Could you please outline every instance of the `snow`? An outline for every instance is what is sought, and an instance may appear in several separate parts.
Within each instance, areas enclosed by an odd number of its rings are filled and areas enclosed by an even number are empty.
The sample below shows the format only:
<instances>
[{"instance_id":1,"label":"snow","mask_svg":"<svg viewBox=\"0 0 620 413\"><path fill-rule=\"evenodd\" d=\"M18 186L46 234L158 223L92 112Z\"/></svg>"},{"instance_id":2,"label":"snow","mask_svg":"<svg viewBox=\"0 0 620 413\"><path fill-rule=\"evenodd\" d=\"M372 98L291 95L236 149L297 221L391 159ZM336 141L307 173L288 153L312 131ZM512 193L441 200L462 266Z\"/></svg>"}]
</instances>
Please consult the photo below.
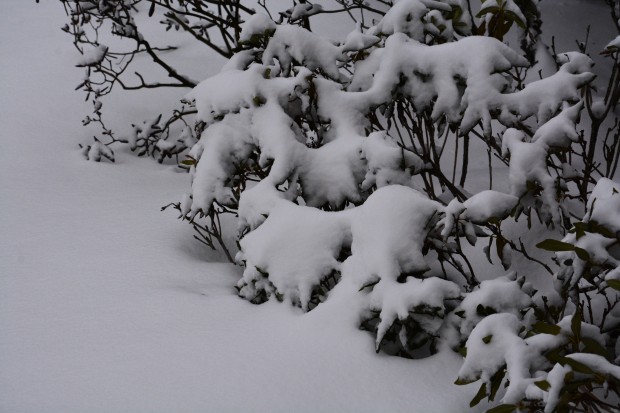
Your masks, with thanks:
<instances>
[{"instance_id":1,"label":"snow","mask_svg":"<svg viewBox=\"0 0 620 413\"><path fill-rule=\"evenodd\" d=\"M415 361L375 354L373 340L345 318L352 316L343 310L343 321L319 310L303 315L286 304L269 303L257 307L237 297L234 288L240 269L219 262L191 238L191 229L158 210L186 188L188 175L117 150L116 164L84 162L77 149L80 136L90 137L79 124L88 109L80 93L71 93L82 73L66 64L75 60L76 53L67 37L58 28L65 20L59 3L10 0L3 2L1 51L6 58L0 60L3 149L0 153L1 206L0 228L0 411L13 413L42 412L274 412L463 412L474 389L452 387L461 359L450 353ZM182 97L151 90L146 94L112 97L106 104L114 109L114 122L121 125L159 113L158 102ZM451 389L438 397L437 389Z\"/></svg>"},{"instance_id":2,"label":"snow","mask_svg":"<svg viewBox=\"0 0 620 413\"><path fill-rule=\"evenodd\" d=\"M564 149L568 149L573 142L577 142L579 138L576 128L576 122L580 112L583 107L583 102L578 103L578 104L565 108L557 115L545 123L537 130L532 139L532 142L537 142L541 145L558 150Z\"/></svg>"},{"instance_id":3,"label":"snow","mask_svg":"<svg viewBox=\"0 0 620 413\"><path fill-rule=\"evenodd\" d=\"M620 35L618 36L607 44L604 48L606 50L613 51L619 49L620 49Z\"/></svg>"},{"instance_id":4,"label":"snow","mask_svg":"<svg viewBox=\"0 0 620 413\"><path fill-rule=\"evenodd\" d=\"M206 214L215 200L223 205L233 205L235 201L232 189L222 184L234 172L234 166L228 159L222 160L218 153L223 152L229 154L234 159L239 161L246 158L254 149L249 130L250 126L249 114L245 112L234 116L230 116L206 129L203 133L200 142L191 149L190 156L200 160L193 171L193 197L192 208L194 212L202 211ZM207 144L210 149L205 151Z\"/></svg>"},{"instance_id":5,"label":"snow","mask_svg":"<svg viewBox=\"0 0 620 413\"><path fill-rule=\"evenodd\" d=\"M361 188L365 190L369 189L375 186L378 188L388 185L396 184L400 185L411 186L412 182L411 178L413 174L418 173L425 168L424 162L416 155L399 147L385 132L373 132L363 141L361 149L361 156L367 163L367 171L364 180L361 184Z\"/></svg>"},{"instance_id":6,"label":"snow","mask_svg":"<svg viewBox=\"0 0 620 413\"><path fill-rule=\"evenodd\" d=\"M377 34L390 35L396 33L403 33L412 38L419 41L423 40L426 32L429 31L429 22L425 19L432 9L439 10L446 12L450 12L453 8L444 2L432 0L398 0L394 5L379 22L377 25L370 30L370 34ZM420 24L423 22L427 24Z\"/></svg>"},{"instance_id":7,"label":"snow","mask_svg":"<svg viewBox=\"0 0 620 413\"><path fill-rule=\"evenodd\" d=\"M463 380L471 380L479 378L486 382L490 379L492 374L506 365L508 379L510 383L502 400L503 403L517 403L522 397L526 387L533 381L530 376L529 368L532 358L538 355L530 349L525 341L519 337L518 333L521 328L522 324L515 315L506 313L490 315L480 321L467 340L467 356L458 376Z\"/></svg>"},{"instance_id":8,"label":"snow","mask_svg":"<svg viewBox=\"0 0 620 413\"><path fill-rule=\"evenodd\" d=\"M279 25L274 35L264 52L263 59L264 64L272 64L273 60L277 59L284 73L288 73L289 67L292 63L297 62L297 65L302 64L309 69L313 71L320 68L329 76L334 79L340 79L337 62L342 59L342 52L340 48L334 45L328 40L314 33L294 25Z\"/></svg>"},{"instance_id":9,"label":"snow","mask_svg":"<svg viewBox=\"0 0 620 413\"><path fill-rule=\"evenodd\" d=\"M376 44L380 41L379 37L363 33L361 29L361 23L357 22L356 29L348 34L344 42L341 46L342 52L350 52L363 50L368 48Z\"/></svg>"},{"instance_id":10,"label":"snow","mask_svg":"<svg viewBox=\"0 0 620 413\"><path fill-rule=\"evenodd\" d=\"M530 306L534 303L531 298L523 292L518 282L505 277L500 277L495 279L482 281L479 286L465 297L455 312L463 311L463 320L460 325L460 332L463 337L468 337L474 327L483 317L478 314L478 306L482 305L485 308L489 308L498 313L509 313L519 317L519 311Z\"/></svg>"},{"instance_id":11,"label":"snow","mask_svg":"<svg viewBox=\"0 0 620 413\"><path fill-rule=\"evenodd\" d=\"M245 262L246 268L242 279L239 283L241 296L252 299L260 289L272 290L300 304L303 309L307 311L313 288L334 271L339 271L340 266L336 259L343 247L350 245L350 225L343 213L329 213L310 207L298 206L288 201L279 201L274 206L269 217L263 225L243 238L240 243L242 252L236 258ZM263 274L267 274L274 288L268 285L251 285L263 281Z\"/></svg>"},{"instance_id":12,"label":"snow","mask_svg":"<svg viewBox=\"0 0 620 413\"><path fill-rule=\"evenodd\" d=\"M556 199L556 184L554 179L550 174L548 170L546 161L548 154L548 148L544 141L530 142L524 142L525 134L517 129L510 128L504 132L502 139L502 156L510 156L509 167L509 174L510 190L512 195L518 198L523 197L528 191L528 183L538 183L542 188L542 201L544 202L545 214L550 215L553 221L559 223L559 205Z\"/></svg>"},{"instance_id":13,"label":"snow","mask_svg":"<svg viewBox=\"0 0 620 413\"><path fill-rule=\"evenodd\" d=\"M366 142L357 136L346 136L327 143L319 148L306 151L304 162L300 165L299 176L303 196L306 201L306 205L319 207L325 205L340 207L347 201L358 203L362 200L359 185L363 178L365 173L368 168L360 155L361 146Z\"/></svg>"},{"instance_id":14,"label":"snow","mask_svg":"<svg viewBox=\"0 0 620 413\"><path fill-rule=\"evenodd\" d=\"M468 198L463 204L466 209L463 216L464 219L476 224L482 224L489 221L493 217L502 220L508 216L518 203L518 198L512 195L492 190L484 190Z\"/></svg>"},{"instance_id":15,"label":"snow","mask_svg":"<svg viewBox=\"0 0 620 413\"><path fill-rule=\"evenodd\" d=\"M620 184L606 178L600 178L592 192L588 200L587 208L588 212L586 215L588 221L594 221L606 227L615 232L620 231Z\"/></svg>"},{"instance_id":16,"label":"snow","mask_svg":"<svg viewBox=\"0 0 620 413\"><path fill-rule=\"evenodd\" d=\"M247 42L251 40L253 36L262 36L268 33L273 33L276 28L276 24L270 17L265 14L261 13L256 13L249 18L242 26L242 28L239 39L240 42Z\"/></svg>"},{"instance_id":17,"label":"snow","mask_svg":"<svg viewBox=\"0 0 620 413\"><path fill-rule=\"evenodd\" d=\"M575 353L567 355L568 359L569 358L579 362L589 367L593 370L601 373L605 375L609 375L613 377L618 380L620 380L620 367L615 365L611 363L605 358L599 355L586 353Z\"/></svg>"},{"instance_id":18,"label":"snow","mask_svg":"<svg viewBox=\"0 0 620 413\"><path fill-rule=\"evenodd\" d=\"M80 158L75 143L92 129L78 129L82 96L66 94L80 76L65 68L78 54L57 29L63 19L59 4L30 5L10 0L0 23L5 35L0 51L6 58L0 64L3 128L0 182L3 188L0 252L0 412L206 412L247 411L464 412L477 386L453 387L454 378L488 380L493 371L507 366L510 383L502 400L513 403L525 396L554 398L567 369L556 367L547 375L552 390L546 395L531 384L545 373L535 371L545 353L570 335L570 317L559 323L563 334L522 337L530 320L521 311L532 304L532 286L512 274L483 282L467 295L455 282L426 275L438 265L427 243L438 242L438 229L446 240L458 221L474 245L477 223L508 216L527 189L526 180L542 183L547 211L558 221L554 188L545 160L551 151L561 151L578 139L573 127L580 109L578 87L591 80L593 60L579 53L560 54L560 71L513 93L501 93L506 84L499 72L526 62L511 49L495 40L476 36L430 48L402 34L417 29L406 20L412 15L390 13L370 32L353 31L342 46L295 26L275 26L267 16L249 18L241 37L248 38L276 29L260 64L248 65L257 50L242 51L218 73L184 96L194 102L206 127L198 142L187 129L182 136L197 163L191 167L192 193L182 198L182 214L205 214L214 202L235 207L234 162L255 162L270 172L239 198L240 231L252 230L241 240L238 260L245 263L245 270L220 262L222 256L206 251L191 240L191 229L158 210L178 197L190 178L172 165L162 166L118 150L115 165L87 163ZM541 127L532 139L510 128L502 138L503 153L510 156L510 194L483 190L462 203L455 199L446 207L412 188L411 176L427 167L420 158L401 149L387 134L367 132L366 112L392 99L394 93L406 93L422 108L434 105L433 116L457 123L466 131L480 121L489 133L492 112L506 125L534 116ZM399 338L407 352L407 323L411 321L432 340L453 328L452 347L467 339L468 355L465 362L444 344L437 355L413 361L376 354L391 328L402 323ZM113 95L105 99L115 125L128 124L161 113L167 103L182 98L180 91L147 91L133 95ZM332 79L343 80L338 66L344 52L373 47L380 33L395 31L383 50L374 49L347 90L332 80L311 79L309 70L293 68L294 78L275 78L298 63L323 71ZM396 5L425 23L422 31L407 34L454 36L451 25L443 33L436 23L462 1L401 0ZM620 197L617 184L602 178L594 190L585 219L617 228ZM313 85L321 102L319 121L328 124L321 149L308 148L294 116L309 104L305 93ZM587 251L596 264L619 264L607 252L613 240L597 233L578 239L572 234L564 239ZM592 354L572 354L572 358L618 378L619 368ZM311 308L317 286L329 276L340 277L324 304ZM158 122L154 120L135 126L131 143L148 138ZM98 141L82 149L92 159L114 156ZM358 204L376 186L364 204L337 212L320 211L312 206ZM291 19L307 16L321 7L301 4L289 11ZM79 61L88 67L106 56L100 47ZM376 340L358 329L375 317ZM603 341L595 326L584 325L582 334ZM258 307L238 298L236 289L250 301L277 298ZM482 317L479 306L504 312ZM172 150L173 141L158 141L160 148ZM307 205L292 203L300 191ZM519 16L518 7L508 0L507 7ZM277 303L282 297L300 307ZM606 274L607 281L617 276L617 269ZM203 70L216 74L216 63Z\"/></svg>"},{"instance_id":19,"label":"snow","mask_svg":"<svg viewBox=\"0 0 620 413\"><path fill-rule=\"evenodd\" d=\"M443 209L442 205L429 199L421 193L413 189L398 185L390 185L382 188L374 192L361 207L356 208L356 216L352 223L352 254L363 261L366 272L370 275L376 275L383 279L394 280L402 273L423 273L429 269L422 252L425 237L432 228L431 220Z\"/></svg>"},{"instance_id":20,"label":"snow","mask_svg":"<svg viewBox=\"0 0 620 413\"><path fill-rule=\"evenodd\" d=\"M80 67L84 67L93 66L101 62L104 58L107 52L108 47L104 45L100 45L92 49L87 50L77 62L76 66Z\"/></svg>"}]
</instances>

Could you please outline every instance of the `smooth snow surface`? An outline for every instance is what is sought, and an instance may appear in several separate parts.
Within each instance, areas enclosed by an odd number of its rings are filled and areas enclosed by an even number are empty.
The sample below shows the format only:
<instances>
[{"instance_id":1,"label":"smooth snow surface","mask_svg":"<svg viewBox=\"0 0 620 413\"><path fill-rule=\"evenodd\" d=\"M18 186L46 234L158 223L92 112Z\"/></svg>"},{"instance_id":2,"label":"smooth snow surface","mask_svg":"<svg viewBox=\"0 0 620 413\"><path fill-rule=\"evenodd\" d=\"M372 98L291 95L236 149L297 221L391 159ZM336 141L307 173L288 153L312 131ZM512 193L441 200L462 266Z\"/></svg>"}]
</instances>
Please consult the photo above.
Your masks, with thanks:
<instances>
[{"instance_id":1,"label":"smooth snow surface","mask_svg":"<svg viewBox=\"0 0 620 413\"><path fill-rule=\"evenodd\" d=\"M333 312L316 311L305 315L286 304L268 303L257 307L235 296L234 287L241 270L218 261L191 239L191 228L176 221L174 214L158 212L161 206L176 199L187 187L188 175L146 159L138 159L121 150L116 152L117 164L85 162L76 145L90 136L79 124L90 109L81 92L72 92L84 72L71 66L78 59L69 39L59 28L64 22L62 6L55 1L4 0L0 20L0 99L1 140L0 163L0 413L195 412L464 412L477 386L453 386L461 361L453 352L415 361L375 354L373 338L345 320L333 319ZM154 90L151 94L118 97L104 101L115 124L124 125L157 115L158 99L180 99Z\"/></svg>"}]
</instances>

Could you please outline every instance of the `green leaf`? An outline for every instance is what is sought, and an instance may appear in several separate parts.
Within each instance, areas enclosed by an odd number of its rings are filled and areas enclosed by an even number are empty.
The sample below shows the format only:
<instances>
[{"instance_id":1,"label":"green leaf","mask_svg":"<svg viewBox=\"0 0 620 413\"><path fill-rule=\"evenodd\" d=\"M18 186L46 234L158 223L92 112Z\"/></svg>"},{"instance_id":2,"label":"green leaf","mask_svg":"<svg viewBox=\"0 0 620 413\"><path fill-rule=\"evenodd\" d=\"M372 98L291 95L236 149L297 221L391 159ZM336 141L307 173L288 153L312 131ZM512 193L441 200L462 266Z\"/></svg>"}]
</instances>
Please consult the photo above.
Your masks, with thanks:
<instances>
[{"instance_id":1,"label":"green leaf","mask_svg":"<svg viewBox=\"0 0 620 413\"><path fill-rule=\"evenodd\" d=\"M584 345L584 351L590 353L599 355L609 360L609 355L606 349L600 343L593 339L588 337L584 337L580 340Z\"/></svg>"},{"instance_id":2,"label":"green leaf","mask_svg":"<svg viewBox=\"0 0 620 413\"><path fill-rule=\"evenodd\" d=\"M255 96L254 96L252 100L255 105L257 106L261 106L266 103L266 99L263 97L259 95Z\"/></svg>"},{"instance_id":3,"label":"green leaf","mask_svg":"<svg viewBox=\"0 0 620 413\"><path fill-rule=\"evenodd\" d=\"M460 6L456 5L452 7L452 18L453 22L458 22L458 21L461 17L463 13L462 9Z\"/></svg>"},{"instance_id":4,"label":"green leaf","mask_svg":"<svg viewBox=\"0 0 620 413\"><path fill-rule=\"evenodd\" d=\"M482 341L486 344L490 343L492 339L492 335L489 335L482 338Z\"/></svg>"},{"instance_id":5,"label":"green leaf","mask_svg":"<svg viewBox=\"0 0 620 413\"><path fill-rule=\"evenodd\" d=\"M577 247L574 248L574 249L577 256L582 260L586 262L589 262L590 260L590 256L588 252L584 249Z\"/></svg>"},{"instance_id":6,"label":"green leaf","mask_svg":"<svg viewBox=\"0 0 620 413\"><path fill-rule=\"evenodd\" d=\"M509 10L504 10L505 15L509 18L509 20L514 22L520 27L524 29L526 28L526 25L524 21L519 18L516 14Z\"/></svg>"},{"instance_id":7,"label":"green leaf","mask_svg":"<svg viewBox=\"0 0 620 413\"><path fill-rule=\"evenodd\" d=\"M547 251L557 252L558 251L575 251L575 246L569 243L557 240L551 239L547 239L535 245L536 247Z\"/></svg>"},{"instance_id":8,"label":"green leaf","mask_svg":"<svg viewBox=\"0 0 620 413\"><path fill-rule=\"evenodd\" d=\"M478 380L479 380L479 378L473 379L464 379L460 377L457 377L456 382L455 380L454 384L459 385L466 385L474 382Z\"/></svg>"},{"instance_id":9,"label":"green leaf","mask_svg":"<svg viewBox=\"0 0 620 413\"><path fill-rule=\"evenodd\" d=\"M488 400L493 401L502 382L506 372L506 370L505 366L499 370L492 376L490 380L491 384L490 394Z\"/></svg>"},{"instance_id":10,"label":"green leaf","mask_svg":"<svg viewBox=\"0 0 620 413\"><path fill-rule=\"evenodd\" d=\"M610 280L606 280L607 285L612 288L616 290L620 291L620 280L612 279L608 279Z\"/></svg>"},{"instance_id":11,"label":"green leaf","mask_svg":"<svg viewBox=\"0 0 620 413\"><path fill-rule=\"evenodd\" d=\"M563 350L562 346L557 348L553 349L546 353L545 356L547 359L553 363L560 363L560 362L564 357L562 356Z\"/></svg>"},{"instance_id":12,"label":"green leaf","mask_svg":"<svg viewBox=\"0 0 620 413\"><path fill-rule=\"evenodd\" d=\"M478 304L477 308L476 306L476 311L479 316L484 317L497 313L497 311L491 307L487 307L481 304Z\"/></svg>"},{"instance_id":13,"label":"green leaf","mask_svg":"<svg viewBox=\"0 0 620 413\"><path fill-rule=\"evenodd\" d=\"M156 2L152 0L151 6L150 6L148 14L149 17L152 17L154 13Z\"/></svg>"},{"instance_id":14,"label":"green leaf","mask_svg":"<svg viewBox=\"0 0 620 413\"><path fill-rule=\"evenodd\" d=\"M551 386L549 382L547 380L544 380L540 381L534 382L535 385L544 391L548 391Z\"/></svg>"},{"instance_id":15,"label":"green leaf","mask_svg":"<svg viewBox=\"0 0 620 413\"><path fill-rule=\"evenodd\" d=\"M192 166L196 164L196 160L194 159L187 159L180 162L180 163L187 166Z\"/></svg>"},{"instance_id":16,"label":"green leaf","mask_svg":"<svg viewBox=\"0 0 620 413\"><path fill-rule=\"evenodd\" d=\"M505 244L506 246L506 241L504 237L500 234L498 234L496 241L496 252L499 258L503 261L504 257L503 256L503 251Z\"/></svg>"},{"instance_id":17,"label":"green leaf","mask_svg":"<svg viewBox=\"0 0 620 413\"><path fill-rule=\"evenodd\" d=\"M576 230L576 239L578 240L584 236L586 235L586 234L585 230L578 228Z\"/></svg>"},{"instance_id":18,"label":"green leaf","mask_svg":"<svg viewBox=\"0 0 620 413\"><path fill-rule=\"evenodd\" d=\"M560 326L555 325L551 325L541 321L538 321L532 326L532 330L538 333L548 334L552 335L556 335L560 334L561 330Z\"/></svg>"},{"instance_id":19,"label":"green leaf","mask_svg":"<svg viewBox=\"0 0 620 413\"><path fill-rule=\"evenodd\" d=\"M470 407L474 407L475 406L483 399L487 396L486 387L486 383L483 383L474 397L470 402Z\"/></svg>"},{"instance_id":20,"label":"green leaf","mask_svg":"<svg viewBox=\"0 0 620 413\"><path fill-rule=\"evenodd\" d=\"M517 406L516 405L506 404L502 404L490 409L485 412L488 413L510 413L514 412L517 408Z\"/></svg>"},{"instance_id":21,"label":"green leaf","mask_svg":"<svg viewBox=\"0 0 620 413\"><path fill-rule=\"evenodd\" d=\"M566 357L565 357L560 361L568 365L576 372L586 374L595 374L594 370L593 370L588 366L580 362L570 358Z\"/></svg>"},{"instance_id":22,"label":"green leaf","mask_svg":"<svg viewBox=\"0 0 620 413\"><path fill-rule=\"evenodd\" d=\"M616 235L612 231L595 221L594 220L587 223L587 227L588 231L600 234L608 238L616 238Z\"/></svg>"},{"instance_id":23,"label":"green leaf","mask_svg":"<svg viewBox=\"0 0 620 413\"><path fill-rule=\"evenodd\" d=\"M577 342L580 341L581 333L581 324L582 322L581 311L577 310L573 316L571 320L571 330L573 334L577 340Z\"/></svg>"}]
</instances>

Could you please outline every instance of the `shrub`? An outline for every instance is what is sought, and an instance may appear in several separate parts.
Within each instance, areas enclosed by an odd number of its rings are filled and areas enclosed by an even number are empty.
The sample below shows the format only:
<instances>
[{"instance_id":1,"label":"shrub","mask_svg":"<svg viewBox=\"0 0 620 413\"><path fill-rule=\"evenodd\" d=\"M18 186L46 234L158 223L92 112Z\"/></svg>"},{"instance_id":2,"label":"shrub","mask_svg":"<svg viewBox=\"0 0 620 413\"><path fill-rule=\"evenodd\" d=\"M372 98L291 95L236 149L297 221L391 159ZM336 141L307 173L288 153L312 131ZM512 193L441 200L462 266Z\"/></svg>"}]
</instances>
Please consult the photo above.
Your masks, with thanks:
<instances>
[{"instance_id":1,"label":"shrub","mask_svg":"<svg viewBox=\"0 0 620 413\"><path fill-rule=\"evenodd\" d=\"M123 140L141 155L182 156L191 176L191 190L181 201L171 204L197 231L196 237L210 247L221 247L229 259L245 267L237 286L239 295L257 304L275 298L310 311L329 299L335 312L341 302L358 315L358 326L375 334L376 350L414 359L451 348L466 356L456 384L482 381L471 405L501 395L500 404L489 411L610 411L619 408L618 309L620 282L620 186L614 182L620 155L617 107L620 96L619 36L603 50L612 69L606 89L597 91L585 43L576 51L557 53L541 41L541 16L536 2L529 0L485 0L475 15L469 0L375 2L337 1L333 11L303 0L274 19L267 9L257 12L237 2L151 0L67 2L72 24L65 27L85 56L80 63L89 74L80 87L94 97L95 113L86 120L100 123L110 142L99 141L84 150L90 159L113 158L108 146ZM161 116L136 127L132 137L120 140L102 123L100 98L117 84L126 89L156 87L191 87L178 111L162 124ZM147 5L149 16L162 10L166 27L184 31L230 60L219 73L197 84L162 60L162 52L141 35L133 17ZM330 11L348 12L357 24L342 42L335 44L311 30L311 21ZM171 83L147 83L141 74L135 88L125 83L123 73L136 55L147 54L172 78ZM135 49L118 65L119 54L86 33L85 25L93 23L94 33L108 24L116 35L135 41ZM225 243L220 218L225 213L238 217L238 253ZM488 168L488 177L469 178L473 163ZM495 180L502 170L507 174L507 187L498 192ZM540 274L553 278L554 288L540 288ZM519 38L520 52L502 41L511 36ZM175 142L170 128L179 120L183 125ZM619 6L608 0L617 27ZM555 253L555 270L541 249ZM536 227L524 240L518 233ZM492 266L485 266L479 256L486 256ZM105 87L97 90L94 74Z\"/></svg>"}]
</instances>

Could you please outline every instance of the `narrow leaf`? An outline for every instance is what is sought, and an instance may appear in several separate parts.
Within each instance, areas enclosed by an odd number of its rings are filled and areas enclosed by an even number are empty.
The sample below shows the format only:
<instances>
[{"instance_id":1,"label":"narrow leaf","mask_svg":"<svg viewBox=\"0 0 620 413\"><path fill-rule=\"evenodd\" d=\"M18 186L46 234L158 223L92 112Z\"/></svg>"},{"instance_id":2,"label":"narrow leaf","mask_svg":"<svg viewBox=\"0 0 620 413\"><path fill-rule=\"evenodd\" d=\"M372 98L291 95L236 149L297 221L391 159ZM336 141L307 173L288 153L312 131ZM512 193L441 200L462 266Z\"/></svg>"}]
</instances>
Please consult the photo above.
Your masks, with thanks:
<instances>
[{"instance_id":1,"label":"narrow leaf","mask_svg":"<svg viewBox=\"0 0 620 413\"><path fill-rule=\"evenodd\" d=\"M584 249L577 247L575 247L575 252L578 257L582 260L586 262L590 261L590 256L588 252Z\"/></svg>"},{"instance_id":2,"label":"narrow leaf","mask_svg":"<svg viewBox=\"0 0 620 413\"><path fill-rule=\"evenodd\" d=\"M560 326L555 325L551 325L541 321L538 321L532 326L532 330L538 333L548 334L552 335L556 335L560 334L561 330Z\"/></svg>"},{"instance_id":3,"label":"narrow leaf","mask_svg":"<svg viewBox=\"0 0 620 413\"><path fill-rule=\"evenodd\" d=\"M459 385L466 385L474 382L478 380L479 379L464 379L460 377L457 377L456 382L455 380L454 384Z\"/></svg>"},{"instance_id":4,"label":"narrow leaf","mask_svg":"<svg viewBox=\"0 0 620 413\"><path fill-rule=\"evenodd\" d=\"M505 366L504 368L502 368L496 373L491 377L491 387L489 397L489 401L493 401L502 382L506 372Z\"/></svg>"},{"instance_id":5,"label":"narrow leaf","mask_svg":"<svg viewBox=\"0 0 620 413\"><path fill-rule=\"evenodd\" d=\"M536 247L544 250L556 252L559 251L574 251L575 249L574 245L562 241L551 239L547 239L535 245Z\"/></svg>"},{"instance_id":6,"label":"narrow leaf","mask_svg":"<svg viewBox=\"0 0 620 413\"><path fill-rule=\"evenodd\" d=\"M477 393L474 397L470 402L470 407L474 407L475 406L483 399L487 396L486 385L486 383L483 383L480 387Z\"/></svg>"},{"instance_id":7,"label":"narrow leaf","mask_svg":"<svg viewBox=\"0 0 620 413\"><path fill-rule=\"evenodd\" d=\"M581 333L581 324L582 322L581 311L577 310L573 316L571 320L571 330L577 341L580 341Z\"/></svg>"},{"instance_id":8,"label":"narrow leaf","mask_svg":"<svg viewBox=\"0 0 620 413\"><path fill-rule=\"evenodd\" d=\"M580 362L570 358L565 357L562 361L566 364L567 364L576 372L586 374L594 374L595 372L588 366Z\"/></svg>"},{"instance_id":9,"label":"narrow leaf","mask_svg":"<svg viewBox=\"0 0 620 413\"><path fill-rule=\"evenodd\" d=\"M517 407L518 406L507 404L502 404L486 411L488 412L485 413L511 413L515 411Z\"/></svg>"},{"instance_id":10,"label":"narrow leaf","mask_svg":"<svg viewBox=\"0 0 620 413\"><path fill-rule=\"evenodd\" d=\"M620 280L610 279L611 280L606 280L607 285L612 288L616 290L620 291Z\"/></svg>"}]
</instances>

